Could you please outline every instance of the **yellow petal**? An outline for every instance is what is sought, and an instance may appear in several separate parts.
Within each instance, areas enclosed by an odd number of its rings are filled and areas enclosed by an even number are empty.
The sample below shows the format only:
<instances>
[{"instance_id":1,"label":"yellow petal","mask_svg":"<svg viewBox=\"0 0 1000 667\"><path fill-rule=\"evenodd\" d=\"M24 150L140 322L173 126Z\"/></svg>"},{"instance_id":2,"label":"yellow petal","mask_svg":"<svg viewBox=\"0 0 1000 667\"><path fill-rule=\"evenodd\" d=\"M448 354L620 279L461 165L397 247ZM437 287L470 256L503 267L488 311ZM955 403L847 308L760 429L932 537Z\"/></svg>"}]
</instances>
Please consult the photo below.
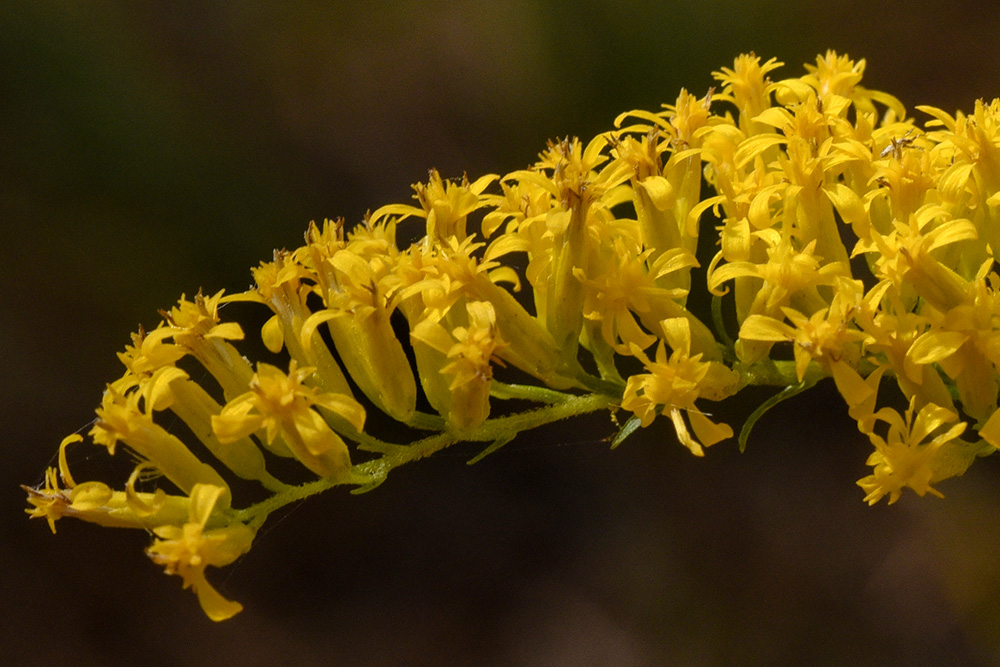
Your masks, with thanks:
<instances>
[{"instance_id":1,"label":"yellow petal","mask_svg":"<svg viewBox=\"0 0 1000 667\"><path fill-rule=\"evenodd\" d=\"M790 326L771 317L760 315L750 315L744 322L738 335L742 339L777 342L788 341L794 339L794 331Z\"/></svg>"},{"instance_id":2,"label":"yellow petal","mask_svg":"<svg viewBox=\"0 0 1000 667\"><path fill-rule=\"evenodd\" d=\"M832 363L831 369L834 380L838 390L850 408L861 404L868 400L873 394L873 389L854 369L842 361Z\"/></svg>"},{"instance_id":3,"label":"yellow petal","mask_svg":"<svg viewBox=\"0 0 1000 667\"><path fill-rule=\"evenodd\" d=\"M228 600L209 584L202 573L194 585L195 590L201 607L207 616L213 621L219 622L230 618L241 611L243 607L240 603Z\"/></svg>"},{"instance_id":4,"label":"yellow petal","mask_svg":"<svg viewBox=\"0 0 1000 667\"><path fill-rule=\"evenodd\" d=\"M1000 410L996 410L990 417L982 427L978 431L980 436L995 448L1000 449Z\"/></svg>"},{"instance_id":5,"label":"yellow petal","mask_svg":"<svg viewBox=\"0 0 1000 667\"><path fill-rule=\"evenodd\" d=\"M271 352L276 354L280 352L284 344L284 338L278 314L274 315L263 325L261 332L263 342L266 348Z\"/></svg>"},{"instance_id":6,"label":"yellow petal","mask_svg":"<svg viewBox=\"0 0 1000 667\"><path fill-rule=\"evenodd\" d=\"M643 180L639 185L645 190L654 206L661 211L666 211L673 207L674 202L673 189L668 180L661 176L652 176Z\"/></svg>"},{"instance_id":7,"label":"yellow petal","mask_svg":"<svg viewBox=\"0 0 1000 667\"><path fill-rule=\"evenodd\" d=\"M704 457L704 452L702 446L691 436L684 421L681 410L673 407L670 411L670 416L673 423L678 440L692 452L695 456Z\"/></svg>"},{"instance_id":8,"label":"yellow petal","mask_svg":"<svg viewBox=\"0 0 1000 667\"><path fill-rule=\"evenodd\" d=\"M842 183L837 183L831 186L824 187L823 191L840 214L844 221L850 224L853 224L864 220L867 214L863 202L856 192Z\"/></svg>"},{"instance_id":9,"label":"yellow petal","mask_svg":"<svg viewBox=\"0 0 1000 667\"><path fill-rule=\"evenodd\" d=\"M907 358L918 364L930 364L935 363L956 353L958 349L968 338L967 334L955 331L932 331L923 334L916 340L907 353Z\"/></svg>"},{"instance_id":10,"label":"yellow petal","mask_svg":"<svg viewBox=\"0 0 1000 667\"><path fill-rule=\"evenodd\" d=\"M734 434L732 428L725 424L712 422L705 414L695 410L688 410L688 417L695 434L700 442L707 447L725 439L732 438Z\"/></svg>"}]
</instances>

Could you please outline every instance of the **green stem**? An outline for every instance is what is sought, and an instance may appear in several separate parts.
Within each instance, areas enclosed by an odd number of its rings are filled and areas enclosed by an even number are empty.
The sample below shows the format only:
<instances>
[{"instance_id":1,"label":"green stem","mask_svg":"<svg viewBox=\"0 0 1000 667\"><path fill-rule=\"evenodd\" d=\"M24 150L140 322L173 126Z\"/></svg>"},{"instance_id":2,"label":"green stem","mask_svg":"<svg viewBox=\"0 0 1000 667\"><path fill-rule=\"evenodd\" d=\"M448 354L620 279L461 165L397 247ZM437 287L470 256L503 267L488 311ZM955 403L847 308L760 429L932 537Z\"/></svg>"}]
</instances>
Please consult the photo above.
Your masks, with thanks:
<instances>
[{"instance_id":1,"label":"green stem","mask_svg":"<svg viewBox=\"0 0 1000 667\"><path fill-rule=\"evenodd\" d=\"M458 442L493 442L511 438L521 432L575 416L613 407L619 399L601 394L590 394L582 396L567 396L562 402L516 414L489 419L472 432L459 435L447 432L443 432L421 439L407 446L401 445L387 447L382 457L358 464L341 475L317 480L287 489L259 503L234 513L239 519L255 529L262 525L270 513L288 504L299 501L339 485L355 485L367 490L381 483L391 470L402 465L425 458Z\"/></svg>"},{"instance_id":2,"label":"green stem","mask_svg":"<svg viewBox=\"0 0 1000 667\"><path fill-rule=\"evenodd\" d=\"M493 379L491 383L491 396L502 400L515 399L527 400L540 403L555 404L561 403L573 397L573 395L543 387L539 387L530 385L510 384L503 383Z\"/></svg>"}]
</instances>

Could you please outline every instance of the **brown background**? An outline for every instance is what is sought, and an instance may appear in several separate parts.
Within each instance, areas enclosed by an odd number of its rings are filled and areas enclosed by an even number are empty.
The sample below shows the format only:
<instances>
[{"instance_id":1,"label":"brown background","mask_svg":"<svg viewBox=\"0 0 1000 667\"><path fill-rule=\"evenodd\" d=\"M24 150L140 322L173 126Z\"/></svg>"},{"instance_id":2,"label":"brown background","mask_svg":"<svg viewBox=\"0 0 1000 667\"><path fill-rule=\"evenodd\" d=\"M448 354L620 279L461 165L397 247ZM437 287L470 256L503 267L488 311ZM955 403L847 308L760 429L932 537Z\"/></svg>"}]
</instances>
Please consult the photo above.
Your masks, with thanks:
<instances>
[{"instance_id":1,"label":"brown background","mask_svg":"<svg viewBox=\"0 0 1000 667\"><path fill-rule=\"evenodd\" d=\"M894 93L909 107L931 103L951 111L1000 94L1000 14L991 3L633 2L584 1L291 3L124 3L13 1L0 7L0 216L5 234L0 257L1 410L0 559L0 645L10 663L297 664L802 664L1000 664L997 460L983 460L962 479L941 484L946 500L905 495L899 504L867 508L856 485L869 450L829 386L785 405L762 420L744 456L725 442L694 460L660 423L611 453L602 439L612 428L605 418L546 430L468 468L470 449L397 471L378 491L359 497L336 491L305 503L270 524L247 558L212 577L224 594L244 602L246 612L219 626L203 618L195 598L141 555L148 536L62 522L54 538L43 523L26 521L18 483L36 483L62 437L88 423L104 383L121 373L115 355L140 321L148 326L183 292L245 289L251 266L278 247L297 245L307 221L340 214L354 222L369 208L410 197L409 186L434 166L447 176L509 171L529 164L548 138L604 132L618 112L672 101L682 85L702 95L716 70L745 50L785 61L787 77L828 47L869 59L866 85ZM745 414L759 394L731 414Z\"/></svg>"}]
</instances>

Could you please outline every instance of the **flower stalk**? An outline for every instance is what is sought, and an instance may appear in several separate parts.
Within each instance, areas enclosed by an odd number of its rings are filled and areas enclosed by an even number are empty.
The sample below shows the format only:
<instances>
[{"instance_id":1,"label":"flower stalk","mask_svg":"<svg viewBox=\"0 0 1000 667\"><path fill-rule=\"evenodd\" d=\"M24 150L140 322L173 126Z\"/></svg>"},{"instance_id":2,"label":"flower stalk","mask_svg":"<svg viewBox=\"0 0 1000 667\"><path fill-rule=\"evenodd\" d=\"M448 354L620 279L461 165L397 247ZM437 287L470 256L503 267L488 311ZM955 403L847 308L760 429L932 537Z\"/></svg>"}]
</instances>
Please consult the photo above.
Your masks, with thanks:
<instances>
[{"instance_id":1,"label":"flower stalk","mask_svg":"<svg viewBox=\"0 0 1000 667\"><path fill-rule=\"evenodd\" d=\"M972 115L917 106L927 120L917 123L895 97L860 86L866 63L830 51L797 78L772 79L781 63L745 54L714 75L719 85L699 97L685 91L659 111L634 110L617 118L613 129L585 142L573 137L551 142L530 168L501 175L446 180L435 170L414 187L416 205L389 203L349 230L341 219L309 225L302 248L277 252L253 271L254 287L241 294L182 297L153 331L139 330L120 357L126 371L107 387L89 440L114 455L124 448L136 463L125 480L76 480L68 463L82 436L68 436L40 488L27 488L30 515L55 525L63 517L151 532L150 558L193 589L208 617L223 621L243 608L211 587L205 569L227 565L246 552L269 515L287 505L340 485L367 492L384 482L392 471L462 442L485 444L469 461L477 462L529 430L602 410L621 428L606 439L615 448L640 428L665 425L694 456L735 437L734 428L705 411L706 402L728 401L747 385L772 386L776 393L751 415L737 437L742 450L754 424L770 407L830 378L870 445L872 473L858 482L867 503L896 502L907 488L918 495L942 495L937 486L1000 446L1000 277L994 268L1000 236L1000 101L978 102ZM269 314L259 336L270 356L250 361L240 350L246 335L240 323L221 319L220 304L247 301ZM423 234L408 247L396 243L396 225L423 225ZM175 415L191 434L170 432ZM690 309L712 297L710 313Z\"/></svg>"}]
</instances>

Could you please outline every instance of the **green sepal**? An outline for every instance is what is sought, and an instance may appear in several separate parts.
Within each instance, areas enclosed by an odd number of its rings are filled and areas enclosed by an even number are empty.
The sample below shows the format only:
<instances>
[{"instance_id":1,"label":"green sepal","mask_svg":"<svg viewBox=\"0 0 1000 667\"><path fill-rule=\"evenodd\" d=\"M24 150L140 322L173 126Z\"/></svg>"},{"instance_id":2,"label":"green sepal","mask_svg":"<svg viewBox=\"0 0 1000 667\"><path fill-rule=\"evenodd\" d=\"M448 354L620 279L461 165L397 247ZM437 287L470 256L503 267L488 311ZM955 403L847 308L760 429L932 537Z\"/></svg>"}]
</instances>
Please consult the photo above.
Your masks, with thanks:
<instances>
[{"instance_id":1,"label":"green sepal","mask_svg":"<svg viewBox=\"0 0 1000 667\"><path fill-rule=\"evenodd\" d=\"M633 414L621 427L611 444L611 449L615 449L619 445L632 434L635 430L641 426L641 419Z\"/></svg>"}]
</instances>

